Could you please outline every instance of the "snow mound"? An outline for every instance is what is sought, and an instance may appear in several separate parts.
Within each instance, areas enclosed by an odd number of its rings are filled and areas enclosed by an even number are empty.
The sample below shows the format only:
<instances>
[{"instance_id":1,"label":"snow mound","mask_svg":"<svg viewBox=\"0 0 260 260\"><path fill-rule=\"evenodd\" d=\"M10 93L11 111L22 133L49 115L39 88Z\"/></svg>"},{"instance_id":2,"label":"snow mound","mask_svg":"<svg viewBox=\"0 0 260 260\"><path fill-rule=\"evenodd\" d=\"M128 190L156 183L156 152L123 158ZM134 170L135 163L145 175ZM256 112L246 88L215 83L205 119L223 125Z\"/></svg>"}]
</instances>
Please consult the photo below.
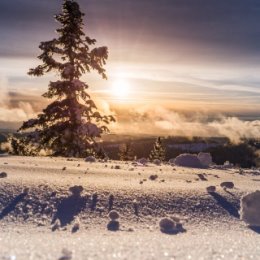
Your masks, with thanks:
<instances>
[{"instance_id":1,"label":"snow mound","mask_svg":"<svg viewBox=\"0 0 260 260\"><path fill-rule=\"evenodd\" d=\"M145 165L149 162L148 161L146 158L142 158L138 160L138 163Z\"/></svg>"},{"instance_id":2,"label":"snow mound","mask_svg":"<svg viewBox=\"0 0 260 260\"><path fill-rule=\"evenodd\" d=\"M176 157L174 161L174 164L178 166L187 167L200 168L204 167L203 166L197 156L198 155L190 154L189 154L185 153L187 154L182 154Z\"/></svg>"},{"instance_id":3,"label":"snow mound","mask_svg":"<svg viewBox=\"0 0 260 260\"><path fill-rule=\"evenodd\" d=\"M156 158L153 162L154 164L158 166L161 165L161 160L157 159Z\"/></svg>"},{"instance_id":4,"label":"snow mound","mask_svg":"<svg viewBox=\"0 0 260 260\"><path fill-rule=\"evenodd\" d=\"M240 205L241 203L240 217L241 219L251 226L258 227L260 227L260 191L258 190L254 192L246 195L241 198L241 200Z\"/></svg>"},{"instance_id":5,"label":"snow mound","mask_svg":"<svg viewBox=\"0 0 260 260\"><path fill-rule=\"evenodd\" d=\"M203 166L208 167L213 163L211 154L209 153L200 152L198 155L198 158Z\"/></svg>"},{"instance_id":6,"label":"snow mound","mask_svg":"<svg viewBox=\"0 0 260 260\"><path fill-rule=\"evenodd\" d=\"M85 158L85 162L95 162L96 160L94 156L89 156Z\"/></svg>"}]
</instances>

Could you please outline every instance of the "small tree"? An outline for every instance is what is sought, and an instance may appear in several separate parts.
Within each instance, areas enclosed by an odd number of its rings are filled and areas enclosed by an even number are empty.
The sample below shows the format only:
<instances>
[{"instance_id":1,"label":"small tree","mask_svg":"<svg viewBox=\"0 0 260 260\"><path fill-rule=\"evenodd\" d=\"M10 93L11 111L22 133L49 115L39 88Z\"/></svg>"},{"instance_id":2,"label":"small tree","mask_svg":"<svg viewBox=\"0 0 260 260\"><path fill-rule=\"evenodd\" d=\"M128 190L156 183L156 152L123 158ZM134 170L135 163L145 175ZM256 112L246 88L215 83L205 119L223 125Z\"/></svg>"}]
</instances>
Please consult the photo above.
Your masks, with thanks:
<instances>
[{"instance_id":1,"label":"small tree","mask_svg":"<svg viewBox=\"0 0 260 260\"><path fill-rule=\"evenodd\" d=\"M97 71L106 80L105 70L103 67L108 57L108 52L107 47L91 48L97 41L86 36L83 30L83 14L80 10L78 3L72 0L64 0L62 13L55 16L56 20L62 25L57 31L58 37L50 41L42 42L39 47L43 53L38 58L42 61L42 65L30 70L28 75L41 76L49 72L55 72L61 78L54 82L50 82L48 91L42 96L49 99L55 99L55 101L48 105L38 117L23 123L19 131L27 133L25 137L13 141L16 146L27 146L32 145L35 151L40 151L41 149L50 150L52 155L82 157L88 155L91 151L99 149L97 140L101 137L101 134L110 132L106 125L115 120L112 116L102 116L98 111L94 102L86 91L88 85L79 79L83 74L92 70ZM26 150L16 147L16 150Z\"/></svg>"},{"instance_id":2,"label":"small tree","mask_svg":"<svg viewBox=\"0 0 260 260\"><path fill-rule=\"evenodd\" d=\"M164 161L166 156L166 150L162 143L161 139L162 138L158 137L155 142L154 147L153 145L153 149L150 154L149 157L150 160L153 160L157 159L161 161Z\"/></svg>"},{"instance_id":3,"label":"small tree","mask_svg":"<svg viewBox=\"0 0 260 260\"><path fill-rule=\"evenodd\" d=\"M124 143L119 146L119 159L122 161L129 161L134 160L134 154L132 149L132 145L131 142L126 142L128 143Z\"/></svg>"}]
</instances>

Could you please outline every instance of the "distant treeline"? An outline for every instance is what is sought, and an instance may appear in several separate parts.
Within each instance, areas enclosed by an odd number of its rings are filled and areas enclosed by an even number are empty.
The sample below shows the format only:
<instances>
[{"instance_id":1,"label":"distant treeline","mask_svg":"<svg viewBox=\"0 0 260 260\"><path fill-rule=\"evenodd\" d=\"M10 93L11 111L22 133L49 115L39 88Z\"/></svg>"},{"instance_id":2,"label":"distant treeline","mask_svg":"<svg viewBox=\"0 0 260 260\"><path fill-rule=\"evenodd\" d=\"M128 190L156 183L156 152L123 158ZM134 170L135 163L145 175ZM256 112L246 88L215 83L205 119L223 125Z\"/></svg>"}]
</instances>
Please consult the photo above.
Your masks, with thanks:
<instances>
[{"instance_id":1,"label":"distant treeline","mask_svg":"<svg viewBox=\"0 0 260 260\"><path fill-rule=\"evenodd\" d=\"M210 138L196 137L191 138L178 136L173 137L169 135L168 137L164 137L162 142L166 150L166 161L175 157L183 153L197 153L201 151L205 152L210 152L213 158L213 161L217 164L224 164L224 162L228 161L240 167L247 168L255 167L260 167L260 144L259 140L252 139L248 140L244 140L239 144L231 144L227 138L215 137ZM115 135L107 135L104 139L103 147L109 158L115 160L119 160L120 146L127 143L130 143L133 155L137 158L141 158L143 157L148 158L150 154L157 137L143 136ZM8 132L0 133L0 144L7 141Z\"/></svg>"}]
</instances>

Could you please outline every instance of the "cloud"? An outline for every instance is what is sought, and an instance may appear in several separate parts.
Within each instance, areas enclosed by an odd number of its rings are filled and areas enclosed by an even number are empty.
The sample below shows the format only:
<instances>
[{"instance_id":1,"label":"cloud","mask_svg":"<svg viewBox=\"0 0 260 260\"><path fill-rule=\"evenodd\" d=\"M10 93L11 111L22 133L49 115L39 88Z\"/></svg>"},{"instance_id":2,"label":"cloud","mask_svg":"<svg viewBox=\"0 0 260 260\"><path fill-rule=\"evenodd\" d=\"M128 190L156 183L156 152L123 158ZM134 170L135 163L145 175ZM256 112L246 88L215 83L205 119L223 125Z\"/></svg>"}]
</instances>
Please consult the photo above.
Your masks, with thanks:
<instances>
[{"instance_id":1,"label":"cloud","mask_svg":"<svg viewBox=\"0 0 260 260\"><path fill-rule=\"evenodd\" d=\"M117 115L119 115L119 119L118 123L113 126L112 130L118 133L131 134L141 134L162 135L185 136L191 137L195 136L210 137L228 137L232 142L237 143L243 138L259 138L260 134L260 120L248 121L243 121L236 117L227 117L220 115L215 115L215 118L210 118L208 115L194 111L189 114L185 114L167 109L163 107L151 107L145 106L134 110L130 113L127 113L128 119L124 118L124 111L116 111ZM120 120L121 116L122 120Z\"/></svg>"},{"instance_id":2,"label":"cloud","mask_svg":"<svg viewBox=\"0 0 260 260\"><path fill-rule=\"evenodd\" d=\"M7 123L18 122L24 121L35 116L41 109L45 103L40 96L38 97L27 95L22 94L18 92L9 92L9 84L7 78L0 76L0 90L1 94L0 101L0 121L7 122Z\"/></svg>"}]
</instances>

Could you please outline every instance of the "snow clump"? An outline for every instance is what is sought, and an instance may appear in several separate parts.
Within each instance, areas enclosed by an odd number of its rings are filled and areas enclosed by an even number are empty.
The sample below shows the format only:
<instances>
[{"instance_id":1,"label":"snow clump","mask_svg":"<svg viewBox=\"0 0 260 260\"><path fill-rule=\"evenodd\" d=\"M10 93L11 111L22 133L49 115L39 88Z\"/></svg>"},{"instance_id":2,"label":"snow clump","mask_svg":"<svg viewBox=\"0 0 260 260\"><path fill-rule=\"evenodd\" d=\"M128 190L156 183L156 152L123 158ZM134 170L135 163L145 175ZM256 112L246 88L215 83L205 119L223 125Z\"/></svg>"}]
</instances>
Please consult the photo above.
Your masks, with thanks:
<instances>
[{"instance_id":1,"label":"snow clump","mask_svg":"<svg viewBox=\"0 0 260 260\"><path fill-rule=\"evenodd\" d=\"M254 192L253 192L242 197L240 203L241 207L240 214L240 218L248 224L253 227L260 227L260 191L258 190Z\"/></svg>"}]
</instances>

